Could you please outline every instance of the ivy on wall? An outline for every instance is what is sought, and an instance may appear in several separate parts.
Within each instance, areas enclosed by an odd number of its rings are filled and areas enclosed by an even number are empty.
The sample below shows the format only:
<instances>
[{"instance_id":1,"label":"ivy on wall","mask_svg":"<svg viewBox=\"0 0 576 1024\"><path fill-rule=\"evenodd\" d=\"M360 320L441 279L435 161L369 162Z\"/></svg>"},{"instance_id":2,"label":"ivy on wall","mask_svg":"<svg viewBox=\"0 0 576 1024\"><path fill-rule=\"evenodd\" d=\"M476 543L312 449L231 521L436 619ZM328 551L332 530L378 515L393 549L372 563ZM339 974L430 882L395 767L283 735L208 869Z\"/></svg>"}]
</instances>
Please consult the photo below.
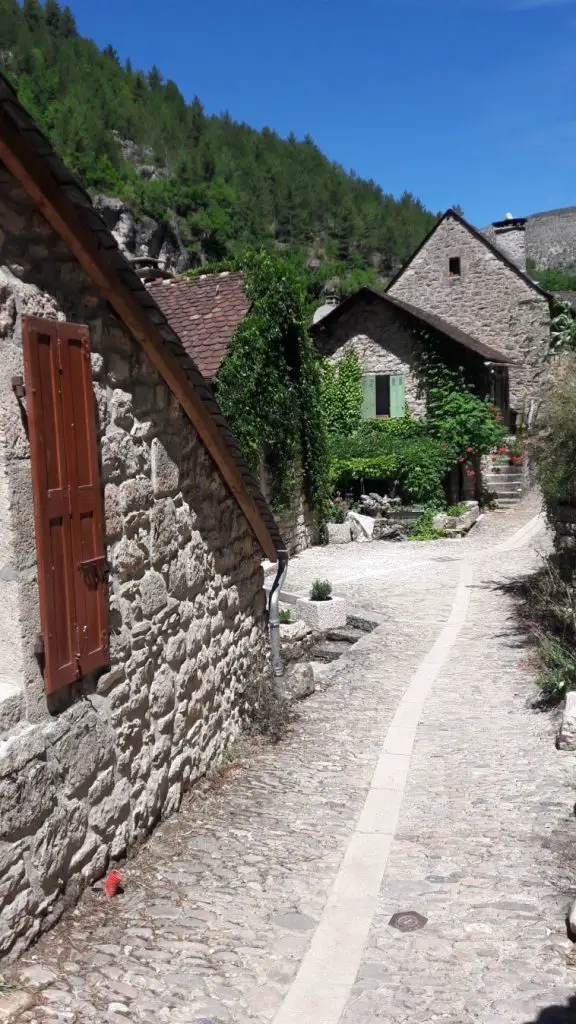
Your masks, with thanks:
<instances>
[{"instance_id":1,"label":"ivy on wall","mask_svg":"<svg viewBox=\"0 0 576 1024\"><path fill-rule=\"evenodd\" d=\"M350 350L336 363L331 363L325 358L322 363L322 403L328 436L347 437L360 427L363 397L362 386L362 375L356 351Z\"/></svg>"},{"instance_id":2,"label":"ivy on wall","mask_svg":"<svg viewBox=\"0 0 576 1024\"><path fill-rule=\"evenodd\" d=\"M470 456L479 456L485 454L502 441L505 431L497 422L488 397L477 394L466 370L442 352L425 331L419 334L420 341L415 358L415 371L421 393L426 399L426 424L429 435L440 441L453 461L468 461Z\"/></svg>"},{"instance_id":3,"label":"ivy on wall","mask_svg":"<svg viewBox=\"0 0 576 1024\"><path fill-rule=\"evenodd\" d=\"M302 482L305 495L312 508L323 514L328 496L328 458L325 424L321 401L321 366L307 329L306 303L303 282L292 261L264 252L251 252L238 262L244 273L246 292L252 303L250 311L238 327L215 381L216 394L221 407L253 472L257 475L265 464L271 488L271 502L276 511L285 512L292 508Z\"/></svg>"}]
</instances>

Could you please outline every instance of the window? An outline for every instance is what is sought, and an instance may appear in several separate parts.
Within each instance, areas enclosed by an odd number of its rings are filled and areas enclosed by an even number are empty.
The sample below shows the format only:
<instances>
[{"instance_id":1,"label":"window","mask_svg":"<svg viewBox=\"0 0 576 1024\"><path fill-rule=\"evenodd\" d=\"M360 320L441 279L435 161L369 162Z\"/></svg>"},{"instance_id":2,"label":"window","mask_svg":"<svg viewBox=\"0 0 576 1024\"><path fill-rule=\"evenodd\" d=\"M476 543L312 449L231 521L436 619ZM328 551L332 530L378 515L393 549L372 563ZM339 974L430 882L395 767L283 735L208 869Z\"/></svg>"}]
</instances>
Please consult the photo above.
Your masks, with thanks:
<instances>
[{"instance_id":1,"label":"window","mask_svg":"<svg viewBox=\"0 0 576 1024\"><path fill-rule=\"evenodd\" d=\"M363 395L362 418L368 419L389 417L394 418L405 416L405 383L404 376L400 374L390 375L364 374L362 378Z\"/></svg>"},{"instance_id":2,"label":"window","mask_svg":"<svg viewBox=\"0 0 576 1024\"><path fill-rule=\"evenodd\" d=\"M376 378L376 417L390 417L390 375L378 375Z\"/></svg>"},{"instance_id":3,"label":"window","mask_svg":"<svg viewBox=\"0 0 576 1024\"><path fill-rule=\"evenodd\" d=\"M453 257L449 259L449 277L461 277L461 261L460 257Z\"/></svg>"}]
</instances>

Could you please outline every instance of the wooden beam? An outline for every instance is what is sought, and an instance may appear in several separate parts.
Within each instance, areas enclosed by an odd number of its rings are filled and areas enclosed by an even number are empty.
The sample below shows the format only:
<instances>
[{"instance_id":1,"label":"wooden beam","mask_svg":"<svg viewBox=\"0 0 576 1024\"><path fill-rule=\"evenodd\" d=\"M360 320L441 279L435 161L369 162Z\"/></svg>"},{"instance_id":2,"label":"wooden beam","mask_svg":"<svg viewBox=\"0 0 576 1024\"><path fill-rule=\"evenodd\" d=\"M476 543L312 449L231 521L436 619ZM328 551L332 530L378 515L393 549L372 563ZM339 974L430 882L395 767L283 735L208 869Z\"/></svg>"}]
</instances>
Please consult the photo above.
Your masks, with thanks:
<instances>
[{"instance_id":1,"label":"wooden beam","mask_svg":"<svg viewBox=\"0 0 576 1024\"><path fill-rule=\"evenodd\" d=\"M34 201L48 222L67 245L100 292L107 300L141 346L185 411L217 466L224 480L241 508L264 552L271 561L277 561L276 547L267 526L246 487L232 456L216 423L169 348L160 331L127 286L123 284L105 250L101 249L91 231L82 221L75 206L6 112L0 109L0 158L19 183Z\"/></svg>"}]
</instances>

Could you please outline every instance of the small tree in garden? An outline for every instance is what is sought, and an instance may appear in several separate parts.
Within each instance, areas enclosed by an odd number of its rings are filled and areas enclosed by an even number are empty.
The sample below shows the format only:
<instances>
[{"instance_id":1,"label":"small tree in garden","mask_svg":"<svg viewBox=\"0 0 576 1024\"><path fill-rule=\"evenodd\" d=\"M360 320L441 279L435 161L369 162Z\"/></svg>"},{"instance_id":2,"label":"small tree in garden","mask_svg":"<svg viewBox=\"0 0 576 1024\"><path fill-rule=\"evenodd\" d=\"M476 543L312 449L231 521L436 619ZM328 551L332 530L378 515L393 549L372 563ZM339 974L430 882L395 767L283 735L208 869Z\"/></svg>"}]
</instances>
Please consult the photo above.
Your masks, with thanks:
<instances>
[{"instance_id":1,"label":"small tree in garden","mask_svg":"<svg viewBox=\"0 0 576 1024\"><path fill-rule=\"evenodd\" d=\"M504 428L498 424L491 409L488 398L483 399L474 392L461 367L452 367L444 363L436 350L423 344L417 359L417 371L421 390L425 394L427 402L426 424L429 434L440 441L453 461L471 462L474 457L483 455L502 442L505 435Z\"/></svg>"}]
</instances>

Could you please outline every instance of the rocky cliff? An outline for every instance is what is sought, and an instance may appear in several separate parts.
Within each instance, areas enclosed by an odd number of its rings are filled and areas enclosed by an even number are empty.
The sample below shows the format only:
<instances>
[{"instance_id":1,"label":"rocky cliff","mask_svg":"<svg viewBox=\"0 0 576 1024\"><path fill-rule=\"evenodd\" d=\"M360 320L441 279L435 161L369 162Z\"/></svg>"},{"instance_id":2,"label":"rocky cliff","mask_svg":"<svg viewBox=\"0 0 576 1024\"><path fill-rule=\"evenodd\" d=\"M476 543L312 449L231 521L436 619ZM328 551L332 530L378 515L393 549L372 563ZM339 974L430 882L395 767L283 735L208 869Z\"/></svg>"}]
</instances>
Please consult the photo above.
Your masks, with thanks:
<instances>
[{"instance_id":1,"label":"rocky cliff","mask_svg":"<svg viewBox=\"0 0 576 1024\"><path fill-rule=\"evenodd\" d=\"M166 220L158 221L145 215L134 215L123 200L104 195L96 195L94 199L94 204L114 236L122 252L129 258L144 257L156 260L160 268L167 271L180 272L188 268L191 264L190 257L185 248L180 236L176 215L168 211Z\"/></svg>"}]
</instances>

